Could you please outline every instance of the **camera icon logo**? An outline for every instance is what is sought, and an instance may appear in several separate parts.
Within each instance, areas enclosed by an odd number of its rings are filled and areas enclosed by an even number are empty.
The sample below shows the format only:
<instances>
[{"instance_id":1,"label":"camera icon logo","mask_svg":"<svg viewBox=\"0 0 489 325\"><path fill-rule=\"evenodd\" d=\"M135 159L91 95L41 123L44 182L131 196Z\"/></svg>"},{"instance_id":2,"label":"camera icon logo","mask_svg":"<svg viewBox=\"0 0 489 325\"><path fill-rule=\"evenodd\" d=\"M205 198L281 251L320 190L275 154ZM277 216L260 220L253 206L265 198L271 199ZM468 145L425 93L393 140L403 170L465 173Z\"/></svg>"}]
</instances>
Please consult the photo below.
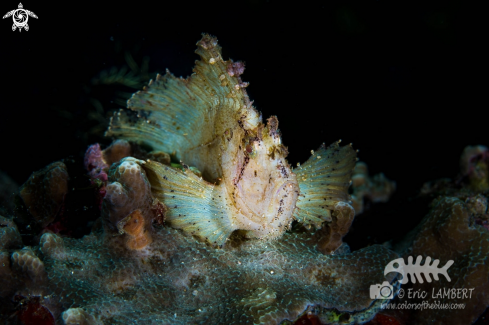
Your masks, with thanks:
<instances>
[{"instance_id":1,"label":"camera icon logo","mask_svg":"<svg viewBox=\"0 0 489 325\"><path fill-rule=\"evenodd\" d=\"M381 284L375 284L370 286L370 298L373 299L392 299L394 291L393 290L393 286L389 284L389 281L385 281Z\"/></svg>"}]
</instances>

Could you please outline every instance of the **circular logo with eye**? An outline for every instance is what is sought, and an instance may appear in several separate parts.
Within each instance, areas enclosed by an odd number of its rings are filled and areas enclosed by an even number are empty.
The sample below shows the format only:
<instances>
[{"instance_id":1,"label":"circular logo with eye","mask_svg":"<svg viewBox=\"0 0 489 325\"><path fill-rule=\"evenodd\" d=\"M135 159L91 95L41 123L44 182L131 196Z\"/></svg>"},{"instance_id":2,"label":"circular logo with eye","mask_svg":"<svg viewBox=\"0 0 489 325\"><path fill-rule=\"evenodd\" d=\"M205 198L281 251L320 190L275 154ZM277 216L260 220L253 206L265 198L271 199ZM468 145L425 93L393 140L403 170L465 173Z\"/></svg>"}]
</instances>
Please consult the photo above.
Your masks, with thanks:
<instances>
[{"instance_id":1,"label":"circular logo with eye","mask_svg":"<svg viewBox=\"0 0 489 325\"><path fill-rule=\"evenodd\" d=\"M29 16L37 19L38 17L31 11L23 9L23 7L22 3L19 3L18 8L9 12L3 16L3 19L7 18L11 16L12 16L14 24L12 26L12 30L15 31L18 27L19 31L21 31L23 27L27 32L29 29L29 27L27 23L28 22L28 18Z\"/></svg>"}]
</instances>

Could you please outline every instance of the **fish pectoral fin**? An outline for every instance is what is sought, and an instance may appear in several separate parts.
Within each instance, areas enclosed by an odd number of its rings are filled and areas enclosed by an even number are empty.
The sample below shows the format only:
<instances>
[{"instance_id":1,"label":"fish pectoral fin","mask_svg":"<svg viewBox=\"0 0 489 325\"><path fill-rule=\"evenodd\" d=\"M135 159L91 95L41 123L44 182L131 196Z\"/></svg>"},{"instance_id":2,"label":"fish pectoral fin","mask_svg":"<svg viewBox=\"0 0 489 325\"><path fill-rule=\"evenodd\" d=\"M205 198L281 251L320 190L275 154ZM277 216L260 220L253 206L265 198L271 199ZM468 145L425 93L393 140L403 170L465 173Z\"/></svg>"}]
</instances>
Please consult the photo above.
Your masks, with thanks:
<instances>
[{"instance_id":1,"label":"fish pectoral fin","mask_svg":"<svg viewBox=\"0 0 489 325\"><path fill-rule=\"evenodd\" d=\"M188 169L182 170L170 167L153 161L149 161L144 165L147 175L152 187L153 196L165 204L168 210L165 215L165 219L169 222L171 226L177 228L206 240L213 245L222 246L230 235L236 229L233 225L231 220L229 211L226 205L224 193L221 186L216 186L205 181Z\"/></svg>"},{"instance_id":2,"label":"fish pectoral fin","mask_svg":"<svg viewBox=\"0 0 489 325\"><path fill-rule=\"evenodd\" d=\"M296 205L294 216L298 221L304 224L312 224L318 229L324 221L331 221L331 214L340 202L348 203L350 199L348 192L352 174L356 161L356 152L351 145L340 147L338 141L327 147L323 144L304 164L293 170L297 177L300 190L300 196Z\"/></svg>"}]
</instances>

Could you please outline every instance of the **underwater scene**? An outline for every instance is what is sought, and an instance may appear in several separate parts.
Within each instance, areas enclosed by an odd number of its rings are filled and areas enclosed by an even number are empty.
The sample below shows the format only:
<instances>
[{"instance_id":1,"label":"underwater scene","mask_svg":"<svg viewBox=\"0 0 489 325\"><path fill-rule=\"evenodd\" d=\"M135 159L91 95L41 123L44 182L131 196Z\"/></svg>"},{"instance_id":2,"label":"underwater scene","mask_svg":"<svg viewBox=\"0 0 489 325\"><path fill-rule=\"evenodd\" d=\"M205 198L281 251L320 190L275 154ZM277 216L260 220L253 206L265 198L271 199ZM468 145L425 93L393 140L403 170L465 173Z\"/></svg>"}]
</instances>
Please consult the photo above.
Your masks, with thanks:
<instances>
[{"instance_id":1,"label":"underwater scene","mask_svg":"<svg viewBox=\"0 0 489 325\"><path fill-rule=\"evenodd\" d=\"M243 2L121 3L84 2L75 10L66 3L2 2L0 59L3 64L0 172L0 325L242 324L331 325L489 324L489 149L486 88L481 82L485 65L480 47L481 21L473 17L478 10L456 2L426 2L421 6L397 2L338 1L288 4L275 1L248 0Z\"/></svg>"}]
</instances>

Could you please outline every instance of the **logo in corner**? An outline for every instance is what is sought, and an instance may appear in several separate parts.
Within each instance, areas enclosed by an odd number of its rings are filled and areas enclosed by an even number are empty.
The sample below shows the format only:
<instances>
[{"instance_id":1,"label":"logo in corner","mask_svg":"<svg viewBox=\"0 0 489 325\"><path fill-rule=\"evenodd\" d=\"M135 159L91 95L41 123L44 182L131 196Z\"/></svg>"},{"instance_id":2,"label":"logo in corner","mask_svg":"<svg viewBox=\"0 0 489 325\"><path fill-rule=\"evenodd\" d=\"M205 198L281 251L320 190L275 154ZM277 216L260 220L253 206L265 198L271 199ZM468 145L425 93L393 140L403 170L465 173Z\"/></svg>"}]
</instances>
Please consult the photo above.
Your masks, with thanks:
<instances>
[{"instance_id":1,"label":"logo in corner","mask_svg":"<svg viewBox=\"0 0 489 325\"><path fill-rule=\"evenodd\" d=\"M14 23L12 26L12 30L14 31L18 28L20 33L23 27L27 32L29 29L29 27L27 23L28 21L28 17L30 16L37 19L39 17L36 15L31 11L23 9L23 7L22 3L19 3L18 8L8 12L8 13L3 16L3 19L7 18L11 16L13 17L13 21Z\"/></svg>"},{"instance_id":2,"label":"logo in corner","mask_svg":"<svg viewBox=\"0 0 489 325\"><path fill-rule=\"evenodd\" d=\"M405 284L409 282L407 275L409 274L411 278L411 282L414 283L418 282L423 283L424 281L420 274L423 274L428 282L432 282L430 275L431 273L434 279L438 281L439 279L438 275L442 273L449 283L451 280L447 272L448 268L455 262L453 260L449 260L443 267L437 267L440 261L437 259L430 265L432 259L428 256L426 259L425 263L421 266L422 257L421 255L417 257L415 264L412 256L408 256L408 264L405 264L403 258L399 258L392 261L385 267L384 271L384 275L385 275L391 272L396 272L400 273L403 277L400 284Z\"/></svg>"},{"instance_id":3,"label":"logo in corner","mask_svg":"<svg viewBox=\"0 0 489 325\"><path fill-rule=\"evenodd\" d=\"M434 280L439 281L439 274L443 275L449 283L451 280L447 272L447 271L454 262L453 260L449 260L443 267L438 267L440 261L437 259L432 262L431 257L427 256L424 264L422 266L421 263L423 258L420 254L413 264L413 257L409 255L407 264L405 264L404 259L400 258L390 261L386 266L384 270L384 276L392 272L396 272L403 276L398 282L396 282L395 287L387 281L385 281L381 284L375 284L370 286L370 295L371 299L391 299L397 294L396 290L400 289L400 284L406 284L410 281L407 275L410 275L412 284L418 282L423 283L424 281L421 275L425 276L427 282L431 283L432 281L430 274L433 276Z\"/></svg>"}]
</instances>

